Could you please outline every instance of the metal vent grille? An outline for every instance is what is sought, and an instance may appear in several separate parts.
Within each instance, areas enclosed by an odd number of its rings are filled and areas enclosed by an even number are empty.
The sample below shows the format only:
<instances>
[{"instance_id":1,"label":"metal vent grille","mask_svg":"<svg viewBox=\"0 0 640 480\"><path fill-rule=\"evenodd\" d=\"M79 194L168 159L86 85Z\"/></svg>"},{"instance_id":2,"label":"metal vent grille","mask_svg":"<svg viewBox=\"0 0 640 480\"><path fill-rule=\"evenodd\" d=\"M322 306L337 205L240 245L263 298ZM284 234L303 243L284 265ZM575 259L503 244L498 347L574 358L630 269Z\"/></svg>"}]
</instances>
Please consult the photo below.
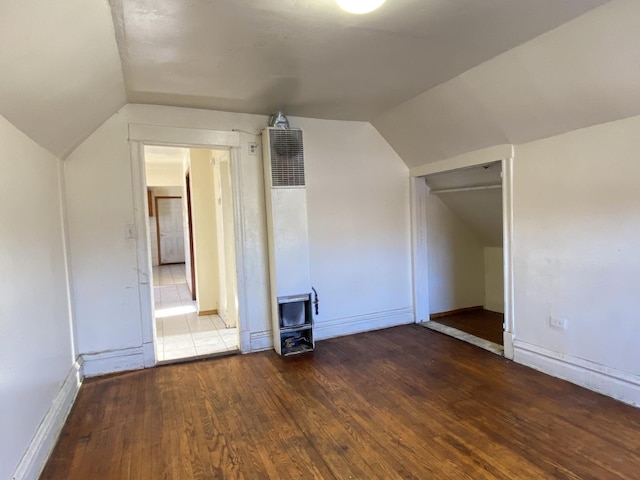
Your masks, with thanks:
<instances>
[{"instance_id":1,"label":"metal vent grille","mask_svg":"<svg viewBox=\"0 0 640 480\"><path fill-rule=\"evenodd\" d=\"M272 187L290 187L305 186L303 141L302 138L302 130L298 129L274 129L269 130L270 140L272 183Z\"/></svg>"}]
</instances>

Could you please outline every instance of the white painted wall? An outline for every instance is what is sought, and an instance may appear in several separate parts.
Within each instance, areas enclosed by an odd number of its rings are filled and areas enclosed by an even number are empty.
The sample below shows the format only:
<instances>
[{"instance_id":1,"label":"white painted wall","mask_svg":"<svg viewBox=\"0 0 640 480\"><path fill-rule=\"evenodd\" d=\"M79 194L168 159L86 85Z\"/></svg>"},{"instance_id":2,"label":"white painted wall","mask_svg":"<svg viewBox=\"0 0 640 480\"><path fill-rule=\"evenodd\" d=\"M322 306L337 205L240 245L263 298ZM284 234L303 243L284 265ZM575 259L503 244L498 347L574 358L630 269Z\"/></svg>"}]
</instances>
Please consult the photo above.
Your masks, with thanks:
<instances>
[{"instance_id":1,"label":"white painted wall","mask_svg":"<svg viewBox=\"0 0 640 480\"><path fill-rule=\"evenodd\" d=\"M513 243L515 286L515 337L521 348L516 348L516 359L531 364L531 357L523 348L543 348L545 353L563 361L576 363L588 362L589 373L557 370L553 373L569 376L575 381L640 405L640 323L638 319L638 287L640 283L640 134L640 117L633 117L518 146L514 163L514 238ZM549 315L567 319L568 330L553 329L548 324ZM611 381L609 375L626 378L625 382ZM635 390L627 390L633 383ZM592 371L605 372L603 376Z\"/></svg>"},{"instance_id":2,"label":"white painted wall","mask_svg":"<svg viewBox=\"0 0 640 480\"><path fill-rule=\"evenodd\" d=\"M41 147L0 116L0 245L0 349L1 381L0 410L2 414L0 442L0 478L10 478L57 394L75 359L66 268L61 197L61 161Z\"/></svg>"},{"instance_id":3,"label":"white painted wall","mask_svg":"<svg viewBox=\"0 0 640 480\"><path fill-rule=\"evenodd\" d=\"M504 259L503 261L504 249L501 247L484 247L484 283L485 287L484 308L491 311L504 313Z\"/></svg>"},{"instance_id":4,"label":"white painted wall","mask_svg":"<svg viewBox=\"0 0 640 480\"><path fill-rule=\"evenodd\" d=\"M359 331L412 321L408 169L370 124L365 123L314 120L291 117L291 124L305 129L308 194L311 241L311 270L314 283L320 294L321 314L317 319L318 335L323 337ZM68 184L69 222L79 347L81 353L136 348L142 346L134 241L124 239L124 225L133 221L127 123L225 130L237 129L256 133L267 124L268 118L261 116L179 108L139 105L129 105L111 118L70 156L65 169ZM268 348L271 344L268 296L265 210L261 155L248 155L248 142L258 141L255 135L242 133L239 164L243 215L245 278L249 300L241 314L243 331L251 336L251 349ZM109 197L113 192L120 193L106 203L101 197Z\"/></svg>"},{"instance_id":5,"label":"white painted wall","mask_svg":"<svg viewBox=\"0 0 640 480\"><path fill-rule=\"evenodd\" d=\"M201 149L190 149L191 192L194 250L196 281L196 299L199 312L217 310L220 296L219 287L219 272L217 222L216 216L213 168L211 162L213 155L211 150Z\"/></svg>"},{"instance_id":6,"label":"white painted wall","mask_svg":"<svg viewBox=\"0 0 640 480\"><path fill-rule=\"evenodd\" d=\"M136 266L136 240L125 238L125 224L134 224L128 137L128 118L125 110L114 115L97 130L70 155L65 162L65 189L68 213L68 227L71 263L73 309L76 322L78 352L82 354L139 349L142 345L142 331L139 312L140 304Z\"/></svg>"},{"instance_id":7,"label":"white painted wall","mask_svg":"<svg viewBox=\"0 0 640 480\"><path fill-rule=\"evenodd\" d=\"M484 261L484 246L472 230L467 227L435 194L429 194L427 200L427 234L429 277L429 313L439 313L464 308L483 305L485 294Z\"/></svg>"},{"instance_id":8,"label":"white painted wall","mask_svg":"<svg viewBox=\"0 0 640 480\"><path fill-rule=\"evenodd\" d=\"M320 315L316 317L316 338L337 335L351 328L368 329L412 321L411 270L411 254L408 169L374 128L369 123L319 120L292 118L292 125L304 129L305 163L310 250L310 268L312 285L318 290L320 301Z\"/></svg>"}]
</instances>

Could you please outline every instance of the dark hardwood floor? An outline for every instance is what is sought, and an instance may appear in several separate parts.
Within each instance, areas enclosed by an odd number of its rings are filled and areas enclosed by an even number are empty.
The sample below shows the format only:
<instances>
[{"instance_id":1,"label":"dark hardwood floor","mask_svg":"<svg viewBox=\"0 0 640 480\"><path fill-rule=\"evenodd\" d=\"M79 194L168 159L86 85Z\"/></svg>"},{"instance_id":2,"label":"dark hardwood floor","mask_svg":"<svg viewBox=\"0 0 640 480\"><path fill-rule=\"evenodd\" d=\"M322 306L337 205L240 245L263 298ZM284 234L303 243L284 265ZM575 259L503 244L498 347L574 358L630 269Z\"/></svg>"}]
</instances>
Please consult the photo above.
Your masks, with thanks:
<instances>
[{"instance_id":1,"label":"dark hardwood floor","mask_svg":"<svg viewBox=\"0 0 640 480\"><path fill-rule=\"evenodd\" d=\"M449 326L500 345L503 345L503 330L504 314L481 309L441 317L432 321Z\"/></svg>"},{"instance_id":2,"label":"dark hardwood floor","mask_svg":"<svg viewBox=\"0 0 640 480\"><path fill-rule=\"evenodd\" d=\"M638 479L640 475L640 410L517 364L473 346L419 326L411 325L319 342L315 353L298 358L281 358L271 352L221 358L157 368L89 380L84 383L58 443L42 475L42 479L88 480L113 479L308 479Z\"/></svg>"}]
</instances>

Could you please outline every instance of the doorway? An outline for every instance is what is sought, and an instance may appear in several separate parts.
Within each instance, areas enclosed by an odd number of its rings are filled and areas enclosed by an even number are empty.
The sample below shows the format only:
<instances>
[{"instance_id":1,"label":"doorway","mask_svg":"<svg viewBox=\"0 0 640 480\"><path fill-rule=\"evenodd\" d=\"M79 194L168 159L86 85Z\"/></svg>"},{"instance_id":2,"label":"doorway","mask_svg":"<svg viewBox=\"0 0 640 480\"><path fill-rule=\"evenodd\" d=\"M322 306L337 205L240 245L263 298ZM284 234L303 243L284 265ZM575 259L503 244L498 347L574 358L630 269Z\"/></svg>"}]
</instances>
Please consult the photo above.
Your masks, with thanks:
<instances>
[{"instance_id":1,"label":"doorway","mask_svg":"<svg viewBox=\"0 0 640 480\"><path fill-rule=\"evenodd\" d=\"M158 259L160 265L181 263L185 263L185 251L183 222L182 199L180 196L156 196L155 197L156 226L158 249Z\"/></svg>"},{"instance_id":2,"label":"doorway","mask_svg":"<svg viewBox=\"0 0 640 480\"><path fill-rule=\"evenodd\" d=\"M230 161L229 150L194 149L179 147L143 146L143 157L145 186L153 202L148 202L149 224L147 244L152 254L152 314L156 363L170 363L215 355L234 353L239 350L237 303L237 279L234 259L226 259L235 255L234 223L232 195L223 195L221 184L231 190L230 169L215 168L215 159Z\"/></svg>"},{"instance_id":3,"label":"doorway","mask_svg":"<svg viewBox=\"0 0 640 480\"><path fill-rule=\"evenodd\" d=\"M510 294L508 281L510 233L510 182L504 192L505 179L510 179L510 159L469 165L455 169L441 169L417 179L415 186L423 182L421 220L424 231L424 287L422 291L427 297L423 326L455 337L501 355L510 356L511 318L509 314Z\"/></svg>"}]
</instances>

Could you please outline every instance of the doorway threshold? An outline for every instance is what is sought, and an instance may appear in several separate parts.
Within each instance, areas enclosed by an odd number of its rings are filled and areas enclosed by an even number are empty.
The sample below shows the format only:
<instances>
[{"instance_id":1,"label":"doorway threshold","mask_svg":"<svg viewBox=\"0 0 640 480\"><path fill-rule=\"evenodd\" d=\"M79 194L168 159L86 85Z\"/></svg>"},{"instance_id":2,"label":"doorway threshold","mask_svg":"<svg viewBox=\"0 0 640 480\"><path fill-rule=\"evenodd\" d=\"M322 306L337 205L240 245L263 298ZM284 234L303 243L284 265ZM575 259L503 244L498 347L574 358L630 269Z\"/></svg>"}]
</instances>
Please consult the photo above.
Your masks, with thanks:
<instances>
[{"instance_id":1,"label":"doorway threshold","mask_svg":"<svg viewBox=\"0 0 640 480\"><path fill-rule=\"evenodd\" d=\"M455 328L438 323L434 321L428 321L420 324L422 326L455 338L474 345L497 355L504 356L504 346L489 341Z\"/></svg>"},{"instance_id":2,"label":"doorway threshold","mask_svg":"<svg viewBox=\"0 0 640 480\"><path fill-rule=\"evenodd\" d=\"M164 360L156 361L155 366L161 366L198 361L210 359L218 357L228 356L240 354L240 349L234 349L232 350L226 350L218 352L213 352L205 354Z\"/></svg>"}]
</instances>

